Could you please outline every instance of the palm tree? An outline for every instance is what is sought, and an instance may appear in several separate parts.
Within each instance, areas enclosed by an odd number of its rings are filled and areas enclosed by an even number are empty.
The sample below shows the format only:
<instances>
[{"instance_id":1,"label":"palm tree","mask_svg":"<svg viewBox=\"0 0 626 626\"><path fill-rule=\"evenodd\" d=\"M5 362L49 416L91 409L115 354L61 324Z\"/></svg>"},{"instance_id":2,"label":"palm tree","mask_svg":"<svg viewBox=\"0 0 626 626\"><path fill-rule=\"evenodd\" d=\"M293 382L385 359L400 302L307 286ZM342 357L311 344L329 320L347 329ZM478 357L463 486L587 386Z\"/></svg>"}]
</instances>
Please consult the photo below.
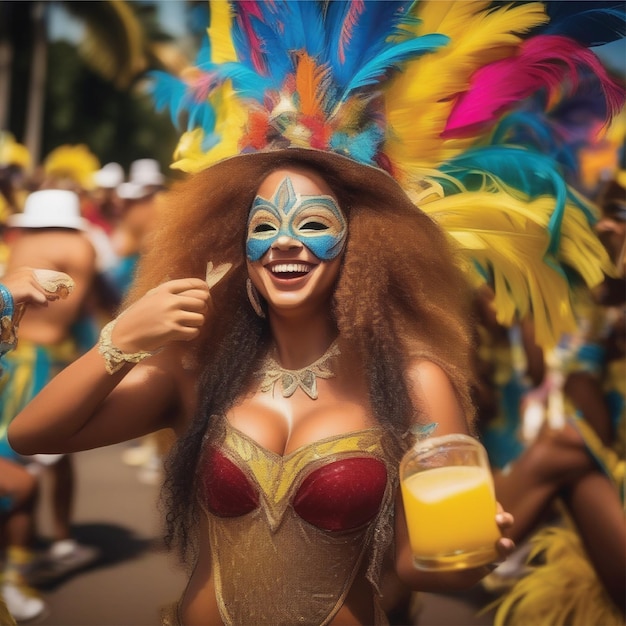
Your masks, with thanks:
<instances>
[{"instance_id":1,"label":"palm tree","mask_svg":"<svg viewBox=\"0 0 626 626\"><path fill-rule=\"evenodd\" d=\"M178 74L188 63L188 57L159 30L156 24L142 18L141 5L121 0L100 0L90 1L76 0L63 2L63 6L84 25L84 35L79 47L80 53L86 63L119 90L126 90L149 69L160 68ZM35 164L39 161L42 142L42 132L48 48L47 33L47 19L52 3L41 0L0 2L0 130L8 128L12 82L24 88L24 81L19 80L26 70L29 76L25 110L23 142L29 150ZM15 67L16 51L21 52L20 59L30 58L30 67ZM30 35L24 39L24 30Z\"/></svg>"}]
</instances>

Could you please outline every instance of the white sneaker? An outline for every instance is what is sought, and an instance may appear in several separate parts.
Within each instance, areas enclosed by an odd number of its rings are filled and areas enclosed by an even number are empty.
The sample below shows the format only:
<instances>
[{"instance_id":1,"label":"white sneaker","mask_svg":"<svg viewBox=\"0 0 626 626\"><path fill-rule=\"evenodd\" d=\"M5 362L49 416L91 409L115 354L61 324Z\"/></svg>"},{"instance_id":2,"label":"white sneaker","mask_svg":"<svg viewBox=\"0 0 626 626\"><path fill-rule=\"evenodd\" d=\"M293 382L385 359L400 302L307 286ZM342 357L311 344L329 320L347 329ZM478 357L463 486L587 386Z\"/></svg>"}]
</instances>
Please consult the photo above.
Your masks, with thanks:
<instances>
[{"instance_id":1,"label":"white sneaker","mask_svg":"<svg viewBox=\"0 0 626 626\"><path fill-rule=\"evenodd\" d=\"M80 571L97 560L100 556L100 550L94 547L81 544L72 539L55 541L45 556L34 563L32 568L27 574L28 580L31 584L42 585L63 577L70 573Z\"/></svg>"},{"instance_id":2,"label":"white sneaker","mask_svg":"<svg viewBox=\"0 0 626 626\"><path fill-rule=\"evenodd\" d=\"M9 612L17 622L32 620L42 614L47 607L36 591L24 584L17 584L10 582L5 582L1 588L1 592Z\"/></svg>"}]
</instances>

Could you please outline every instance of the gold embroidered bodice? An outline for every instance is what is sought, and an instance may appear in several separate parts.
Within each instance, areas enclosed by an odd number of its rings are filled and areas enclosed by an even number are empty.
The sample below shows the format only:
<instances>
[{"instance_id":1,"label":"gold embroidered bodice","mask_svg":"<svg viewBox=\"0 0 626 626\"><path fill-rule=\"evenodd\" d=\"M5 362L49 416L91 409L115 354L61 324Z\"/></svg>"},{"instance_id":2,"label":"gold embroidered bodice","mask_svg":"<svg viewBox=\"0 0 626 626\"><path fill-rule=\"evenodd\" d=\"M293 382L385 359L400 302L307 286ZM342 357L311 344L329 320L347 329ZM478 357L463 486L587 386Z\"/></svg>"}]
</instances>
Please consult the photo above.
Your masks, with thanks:
<instances>
[{"instance_id":1,"label":"gold embroidered bodice","mask_svg":"<svg viewBox=\"0 0 626 626\"><path fill-rule=\"evenodd\" d=\"M202 506L207 514L218 607L225 624L237 626L267 624L272 626L327 625L341 607L360 568L366 563L368 580L377 588L383 554L391 541L393 500L397 470L384 450L382 429L374 428L332 437L304 446L285 457L267 450L222 419L221 434L206 442L201 466Z\"/></svg>"}]
</instances>

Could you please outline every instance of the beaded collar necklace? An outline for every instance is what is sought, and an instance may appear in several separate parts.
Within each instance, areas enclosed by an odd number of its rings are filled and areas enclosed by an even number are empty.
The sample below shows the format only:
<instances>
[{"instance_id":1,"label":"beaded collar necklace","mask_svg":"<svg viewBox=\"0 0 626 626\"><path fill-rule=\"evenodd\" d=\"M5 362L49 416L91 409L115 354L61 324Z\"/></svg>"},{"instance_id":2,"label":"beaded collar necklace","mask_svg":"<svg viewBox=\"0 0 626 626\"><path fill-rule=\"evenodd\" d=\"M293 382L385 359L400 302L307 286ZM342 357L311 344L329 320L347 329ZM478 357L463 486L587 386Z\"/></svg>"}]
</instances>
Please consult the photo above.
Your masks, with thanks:
<instances>
[{"instance_id":1,"label":"beaded collar necklace","mask_svg":"<svg viewBox=\"0 0 626 626\"><path fill-rule=\"evenodd\" d=\"M337 340L334 340L324 354L311 364L300 369L290 370L281 366L273 356L269 355L257 373L261 380L260 389L264 392L270 391L274 387L275 383L280 381L282 395L286 398L291 397L299 387L312 399L316 400L318 396L317 383L317 378L328 379L336 376L329 365L329 361L340 354Z\"/></svg>"}]
</instances>

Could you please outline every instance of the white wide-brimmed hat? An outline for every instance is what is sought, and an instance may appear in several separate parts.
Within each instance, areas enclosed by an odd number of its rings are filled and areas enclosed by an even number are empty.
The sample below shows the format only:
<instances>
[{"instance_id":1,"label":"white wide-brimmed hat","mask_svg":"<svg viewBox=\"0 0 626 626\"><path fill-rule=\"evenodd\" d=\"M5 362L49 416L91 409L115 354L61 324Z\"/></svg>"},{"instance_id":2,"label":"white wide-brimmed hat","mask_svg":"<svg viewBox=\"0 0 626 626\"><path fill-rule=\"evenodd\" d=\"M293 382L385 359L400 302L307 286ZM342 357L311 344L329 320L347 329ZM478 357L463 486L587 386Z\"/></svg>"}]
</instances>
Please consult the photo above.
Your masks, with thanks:
<instances>
[{"instance_id":1,"label":"white wide-brimmed hat","mask_svg":"<svg viewBox=\"0 0 626 626\"><path fill-rule=\"evenodd\" d=\"M148 197L163 189L165 182L165 176L161 173L159 163L154 159L145 158L133 161L130 166L128 182L124 182L117 186L116 191L119 197L126 200L140 200Z\"/></svg>"},{"instance_id":2,"label":"white wide-brimmed hat","mask_svg":"<svg viewBox=\"0 0 626 626\"><path fill-rule=\"evenodd\" d=\"M129 175L129 182L145 186L163 186L165 178L160 169L159 161L153 159L145 158L133 161L130 166Z\"/></svg>"},{"instance_id":3,"label":"white wide-brimmed hat","mask_svg":"<svg viewBox=\"0 0 626 626\"><path fill-rule=\"evenodd\" d=\"M88 230L88 221L81 216L79 196L72 191L66 190L51 189L32 192L27 198L23 212L12 215L7 219L7 226L23 228L46 228L50 227L67 228L79 230Z\"/></svg>"},{"instance_id":4,"label":"white wide-brimmed hat","mask_svg":"<svg viewBox=\"0 0 626 626\"><path fill-rule=\"evenodd\" d=\"M105 189L115 189L124 179L124 171L121 165L115 162L110 162L94 173L94 182L96 186Z\"/></svg>"},{"instance_id":5,"label":"white wide-brimmed hat","mask_svg":"<svg viewBox=\"0 0 626 626\"><path fill-rule=\"evenodd\" d=\"M128 200L139 200L155 194L160 189L152 185L146 185L130 181L122 183L117 187L116 192L121 199Z\"/></svg>"}]
</instances>

